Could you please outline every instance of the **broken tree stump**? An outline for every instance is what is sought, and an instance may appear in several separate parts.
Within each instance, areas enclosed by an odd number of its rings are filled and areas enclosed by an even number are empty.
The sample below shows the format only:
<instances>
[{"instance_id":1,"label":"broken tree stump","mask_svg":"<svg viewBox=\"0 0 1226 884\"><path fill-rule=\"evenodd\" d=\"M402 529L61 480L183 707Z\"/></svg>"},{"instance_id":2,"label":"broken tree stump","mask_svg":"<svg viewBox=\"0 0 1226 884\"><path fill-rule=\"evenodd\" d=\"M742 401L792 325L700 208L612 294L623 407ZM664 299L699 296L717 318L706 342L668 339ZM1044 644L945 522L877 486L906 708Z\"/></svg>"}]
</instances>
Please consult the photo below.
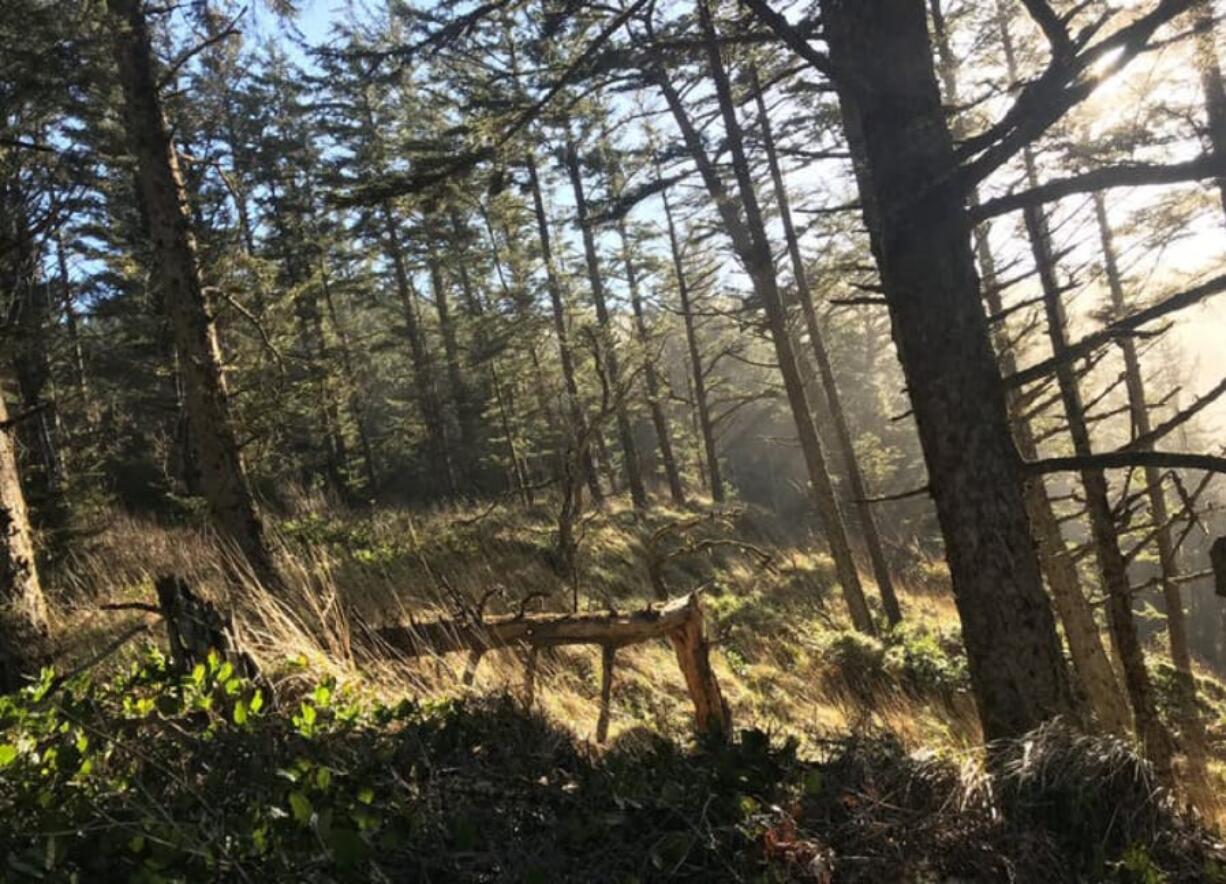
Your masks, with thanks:
<instances>
[{"instance_id":1,"label":"broken tree stump","mask_svg":"<svg viewBox=\"0 0 1226 884\"><path fill-rule=\"evenodd\" d=\"M602 729L598 724L598 739L607 729L607 694L611 694L612 658L618 648L660 638L668 638L675 652L695 713L695 725L700 732L718 737L730 736L731 716L710 663L702 610L696 592L666 603L631 613L598 612L522 614L479 619L442 619L428 622L383 627L373 631L382 643L411 657L467 651L471 661L490 651L505 648L519 648L527 651L530 669L525 675L525 696L530 698L534 687L536 653L539 649L575 645L597 645L603 649L602 702Z\"/></svg>"},{"instance_id":2,"label":"broken tree stump","mask_svg":"<svg viewBox=\"0 0 1226 884\"><path fill-rule=\"evenodd\" d=\"M182 673L190 672L197 664L205 662L211 649L230 662L238 673L254 680L260 680L260 671L253 658L241 648L236 638L231 617L221 614L211 602L196 595L185 580L177 576L165 575L155 579L158 607L166 627L172 669Z\"/></svg>"}]
</instances>

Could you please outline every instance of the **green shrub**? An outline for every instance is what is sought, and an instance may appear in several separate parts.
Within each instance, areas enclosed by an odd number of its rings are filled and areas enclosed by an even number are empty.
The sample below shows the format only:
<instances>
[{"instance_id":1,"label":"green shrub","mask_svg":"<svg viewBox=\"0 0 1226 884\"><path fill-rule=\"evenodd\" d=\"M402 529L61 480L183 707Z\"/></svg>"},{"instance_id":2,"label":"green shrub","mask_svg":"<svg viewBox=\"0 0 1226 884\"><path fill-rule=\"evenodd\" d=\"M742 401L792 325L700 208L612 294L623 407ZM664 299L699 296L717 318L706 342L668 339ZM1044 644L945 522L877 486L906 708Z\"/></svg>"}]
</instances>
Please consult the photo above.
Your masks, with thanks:
<instances>
[{"instance_id":1,"label":"green shrub","mask_svg":"<svg viewBox=\"0 0 1226 884\"><path fill-rule=\"evenodd\" d=\"M831 634L824 645L823 656L826 662L832 666L834 674L856 697L867 701L875 691L886 683L885 658L885 647L879 640L852 630L843 630Z\"/></svg>"},{"instance_id":2,"label":"green shrub","mask_svg":"<svg viewBox=\"0 0 1226 884\"><path fill-rule=\"evenodd\" d=\"M969 690L970 684L966 660L958 635L948 636L930 630L921 625L904 622L889 630L884 639L887 645L884 660L884 668L910 691L918 695L949 694Z\"/></svg>"}]
</instances>

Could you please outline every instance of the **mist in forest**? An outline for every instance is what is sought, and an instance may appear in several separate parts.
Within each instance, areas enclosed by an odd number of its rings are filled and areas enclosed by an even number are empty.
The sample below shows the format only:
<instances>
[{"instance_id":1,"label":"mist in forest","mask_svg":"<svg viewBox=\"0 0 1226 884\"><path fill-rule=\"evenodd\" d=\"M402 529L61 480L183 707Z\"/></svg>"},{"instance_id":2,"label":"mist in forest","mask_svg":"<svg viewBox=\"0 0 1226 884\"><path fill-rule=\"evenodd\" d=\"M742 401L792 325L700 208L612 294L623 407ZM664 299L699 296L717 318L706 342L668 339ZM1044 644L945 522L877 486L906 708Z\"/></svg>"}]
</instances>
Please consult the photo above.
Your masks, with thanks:
<instances>
[{"instance_id":1,"label":"mist in forest","mask_svg":"<svg viewBox=\"0 0 1226 884\"><path fill-rule=\"evenodd\" d=\"M674 0L430 2L398 0L0 0L0 820L0 879L20 881L1226 881L1226 215L1226 84L1216 0Z\"/></svg>"}]
</instances>

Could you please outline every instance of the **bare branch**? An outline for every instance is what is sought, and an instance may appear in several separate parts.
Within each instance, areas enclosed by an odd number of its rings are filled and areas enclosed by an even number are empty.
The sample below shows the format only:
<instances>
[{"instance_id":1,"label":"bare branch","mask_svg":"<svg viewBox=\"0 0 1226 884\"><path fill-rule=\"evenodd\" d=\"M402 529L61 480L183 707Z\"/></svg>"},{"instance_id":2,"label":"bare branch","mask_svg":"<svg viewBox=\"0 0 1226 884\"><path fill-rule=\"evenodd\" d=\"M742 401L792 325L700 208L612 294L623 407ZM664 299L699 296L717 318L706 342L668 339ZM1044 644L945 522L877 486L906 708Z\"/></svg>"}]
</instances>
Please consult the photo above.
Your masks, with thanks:
<instances>
[{"instance_id":1,"label":"bare branch","mask_svg":"<svg viewBox=\"0 0 1226 884\"><path fill-rule=\"evenodd\" d=\"M1067 347L1062 353L1006 377L1001 381L1007 388L1020 386L1042 378L1062 363L1080 358L1112 340L1122 336L1162 316L1193 305L1209 297L1226 291L1226 275L1219 275L1202 284L1170 297L1155 305L1110 324Z\"/></svg>"},{"instance_id":2,"label":"bare branch","mask_svg":"<svg viewBox=\"0 0 1226 884\"><path fill-rule=\"evenodd\" d=\"M1041 475L1057 472L1116 469L1136 466L1181 469L1193 469L1226 474L1226 457L1204 454L1173 452L1119 450L1110 452L1079 456L1052 457L1025 463L1024 470L1030 475Z\"/></svg>"},{"instance_id":3,"label":"bare branch","mask_svg":"<svg viewBox=\"0 0 1226 884\"><path fill-rule=\"evenodd\" d=\"M978 222L1013 211L1054 201L1071 195L1089 193L1119 187L1154 186L1197 181L1226 175L1226 158L1210 153L1185 162L1168 164L1138 163L1127 163L1102 167L1084 173L1050 181L1038 186L985 201L969 210L972 220Z\"/></svg>"}]
</instances>

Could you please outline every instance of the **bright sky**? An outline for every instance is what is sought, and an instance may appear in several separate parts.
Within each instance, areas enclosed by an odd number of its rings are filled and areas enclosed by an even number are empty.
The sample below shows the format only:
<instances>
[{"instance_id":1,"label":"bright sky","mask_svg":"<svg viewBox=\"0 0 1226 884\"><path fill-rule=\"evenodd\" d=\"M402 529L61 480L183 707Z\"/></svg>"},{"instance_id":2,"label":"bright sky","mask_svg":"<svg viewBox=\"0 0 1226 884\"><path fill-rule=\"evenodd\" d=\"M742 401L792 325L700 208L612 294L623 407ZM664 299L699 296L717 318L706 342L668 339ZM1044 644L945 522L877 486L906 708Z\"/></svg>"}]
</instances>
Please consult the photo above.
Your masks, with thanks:
<instances>
[{"instance_id":1,"label":"bright sky","mask_svg":"<svg viewBox=\"0 0 1226 884\"><path fill-rule=\"evenodd\" d=\"M1182 48L1156 53L1154 57L1133 64L1123 75L1105 83L1080 112L1085 133L1092 138L1136 116L1157 89L1164 95L1196 92L1199 83ZM1131 268L1129 297L1144 298L1226 271L1226 225L1218 211L1207 211L1184 232L1184 236L1159 253L1148 254ZM1180 397L1185 405L1194 395L1215 385L1226 373L1226 294L1179 316L1174 333L1174 349L1190 377L1189 389ZM293 25L311 45L325 42L332 21L367 15L361 4L343 0L299 0L300 12ZM1129 249L1128 221L1133 218L1144 219L1170 190L1164 187L1111 192L1109 204L1122 251ZM811 168L791 174L789 184L799 205L834 201L821 195L829 186L829 165L822 169ZM1088 314L1100 307L1105 294L1093 287L1074 297L1069 309L1074 316ZM1084 241L1067 259L1070 264L1094 262L1095 239L1084 231L1069 235L1069 242ZM264 10L255 16L255 35L287 42L283 26ZM1062 215L1086 214L1085 200L1066 200L1055 213L1054 223L1060 224ZM1226 402L1221 402L1206 414L1206 423L1220 431L1226 428ZM1002 252L1026 248L1016 234L1002 242ZM1030 296L1023 285L1012 297ZM1013 221L1002 221L999 226L1006 231L1012 228ZM558 206L563 209L568 200L563 194ZM815 250L822 245L815 241L809 245ZM967 75L968 85L977 78Z\"/></svg>"}]
</instances>

